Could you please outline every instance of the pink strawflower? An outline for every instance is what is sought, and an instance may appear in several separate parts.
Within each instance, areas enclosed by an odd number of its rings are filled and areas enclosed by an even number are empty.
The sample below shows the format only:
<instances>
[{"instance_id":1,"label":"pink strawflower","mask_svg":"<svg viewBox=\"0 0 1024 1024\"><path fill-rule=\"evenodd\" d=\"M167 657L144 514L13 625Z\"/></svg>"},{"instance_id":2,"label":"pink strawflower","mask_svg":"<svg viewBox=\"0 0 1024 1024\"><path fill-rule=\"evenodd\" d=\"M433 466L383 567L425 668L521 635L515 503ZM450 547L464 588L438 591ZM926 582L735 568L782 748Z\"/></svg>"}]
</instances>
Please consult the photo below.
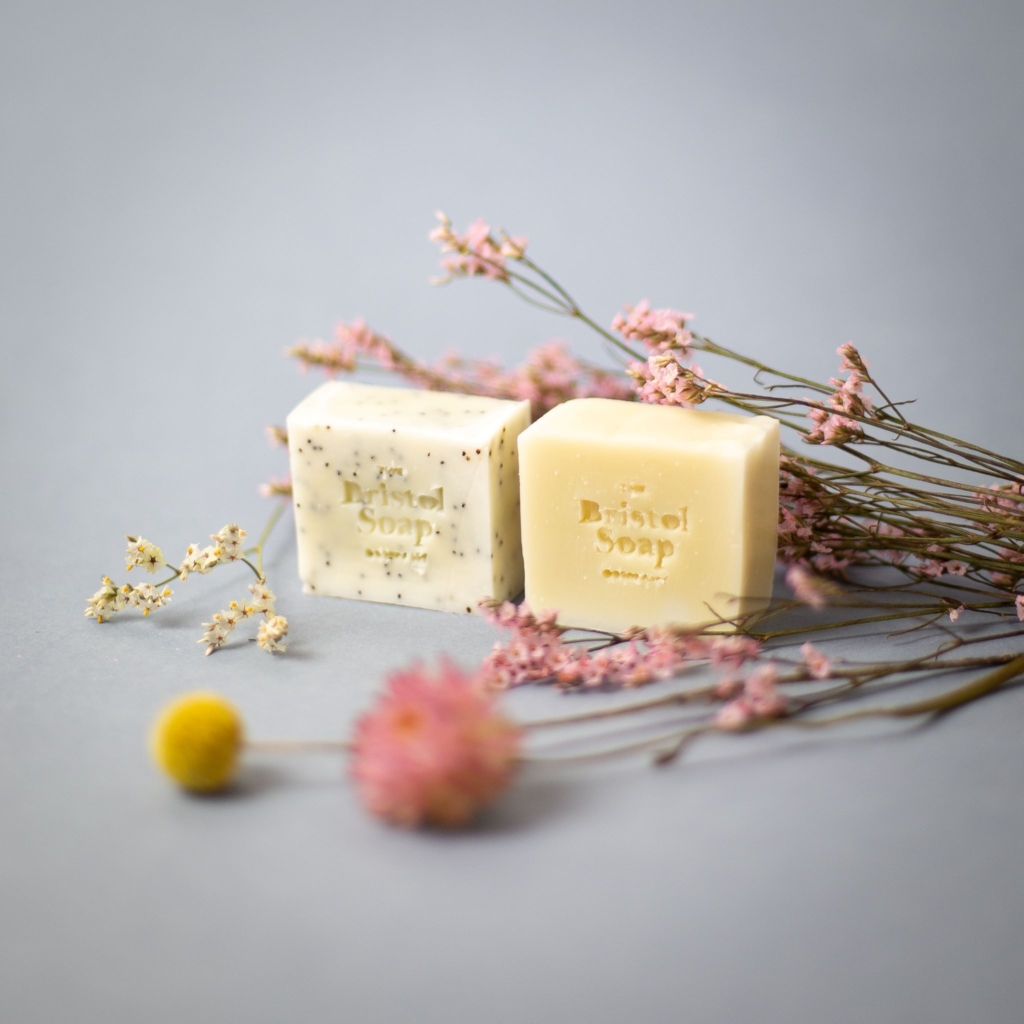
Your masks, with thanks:
<instances>
[{"instance_id":1,"label":"pink strawflower","mask_svg":"<svg viewBox=\"0 0 1024 1024\"><path fill-rule=\"evenodd\" d=\"M481 808L495 799L510 783L517 764L521 742L521 729L497 711L494 700L452 662L442 662L435 675L418 665L392 674L375 706L361 716L356 724L350 769L361 799L370 812L392 823L408 827L429 824L452 827L464 824Z\"/></svg>"},{"instance_id":2,"label":"pink strawflower","mask_svg":"<svg viewBox=\"0 0 1024 1024\"><path fill-rule=\"evenodd\" d=\"M670 349L677 350L682 357L686 356L692 343L692 334L686 327L687 321L693 318L691 314L668 309L651 310L645 298L634 306L624 306L625 316L619 313L614 317L611 327L626 339L640 341L651 353L660 353Z\"/></svg>"},{"instance_id":3,"label":"pink strawflower","mask_svg":"<svg viewBox=\"0 0 1024 1024\"><path fill-rule=\"evenodd\" d=\"M802 658L811 676L816 679L822 680L831 677L831 660L818 650L809 642L805 642L800 649Z\"/></svg>"}]
</instances>

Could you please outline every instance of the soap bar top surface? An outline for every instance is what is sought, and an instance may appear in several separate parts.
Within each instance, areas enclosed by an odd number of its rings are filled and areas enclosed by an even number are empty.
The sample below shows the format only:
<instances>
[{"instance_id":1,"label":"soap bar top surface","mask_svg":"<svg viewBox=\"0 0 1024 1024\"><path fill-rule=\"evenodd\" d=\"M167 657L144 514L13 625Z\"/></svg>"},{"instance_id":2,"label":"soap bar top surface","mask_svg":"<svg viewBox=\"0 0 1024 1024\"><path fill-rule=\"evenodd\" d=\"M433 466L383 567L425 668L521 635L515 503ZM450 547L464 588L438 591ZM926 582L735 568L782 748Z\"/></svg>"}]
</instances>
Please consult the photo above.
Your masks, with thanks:
<instances>
[{"instance_id":1,"label":"soap bar top surface","mask_svg":"<svg viewBox=\"0 0 1024 1024\"><path fill-rule=\"evenodd\" d=\"M466 613L476 610L480 598L508 599L521 592L523 577L520 531L517 438L529 422L529 403L457 394L331 381L321 386L295 408L287 419L300 576L306 592Z\"/></svg>"},{"instance_id":2,"label":"soap bar top surface","mask_svg":"<svg viewBox=\"0 0 1024 1024\"><path fill-rule=\"evenodd\" d=\"M683 409L676 407L602 398L574 399L557 406L532 428L532 433L557 433L564 438L575 438L585 442L599 441L606 445L677 449L683 447L737 445L744 448L764 437L778 434L777 420L766 416L752 416L713 411Z\"/></svg>"},{"instance_id":3,"label":"soap bar top surface","mask_svg":"<svg viewBox=\"0 0 1024 1024\"><path fill-rule=\"evenodd\" d=\"M329 381L315 390L292 411L288 420L296 425L326 422L356 424L396 431L404 429L448 435L485 436L493 432L494 424L504 422L521 403L479 396L370 385L352 382Z\"/></svg>"},{"instance_id":4,"label":"soap bar top surface","mask_svg":"<svg viewBox=\"0 0 1024 1024\"><path fill-rule=\"evenodd\" d=\"M520 468L527 603L536 611L556 610L562 624L621 632L629 627L670 623L694 626L736 617L763 606L770 597L777 537L779 437L778 423L775 419L602 399L578 399L557 406L520 437Z\"/></svg>"}]
</instances>

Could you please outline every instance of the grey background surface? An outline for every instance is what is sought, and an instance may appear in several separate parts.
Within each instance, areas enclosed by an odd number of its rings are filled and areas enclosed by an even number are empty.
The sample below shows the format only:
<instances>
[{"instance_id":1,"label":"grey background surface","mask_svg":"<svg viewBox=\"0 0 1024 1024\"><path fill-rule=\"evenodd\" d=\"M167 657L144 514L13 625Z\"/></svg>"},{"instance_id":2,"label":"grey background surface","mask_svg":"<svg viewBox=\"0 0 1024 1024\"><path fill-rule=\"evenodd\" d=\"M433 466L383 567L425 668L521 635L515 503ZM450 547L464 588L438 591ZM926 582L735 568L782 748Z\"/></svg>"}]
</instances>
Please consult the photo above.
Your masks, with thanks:
<instances>
[{"instance_id":1,"label":"grey background surface","mask_svg":"<svg viewBox=\"0 0 1024 1024\"><path fill-rule=\"evenodd\" d=\"M480 214L532 238L535 253L603 320L639 297L696 311L698 326L722 341L823 376L834 370L834 347L852 337L896 395L920 395L919 417L1022 456L1023 11L1019 2L719 3L7 3L0 10L0 410L6 442L0 449L0 1019L4 1022L408 1021L1013 1022L1022 1019L1024 691L1009 692L925 730L870 729L806 741L787 736L706 742L684 765L656 773L640 761L562 774L530 773L476 830L452 836L395 833L363 815L333 758L252 762L231 799L189 800L167 786L149 765L144 736L161 703L185 689L215 688L238 702L254 735L341 735L390 667L438 650L477 660L495 637L480 620L302 597L287 528L270 544L271 581L293 626L293 652L273 660L244 643L205 660L195 643L198 623L244 585L229 571L182 585L164 613L98 627L80 614L102 573L122 573L122 534L139 530L173 554L234 518L255 532L267 511L255 484L284 467L261 437L314 384L281 359L281 347L359 314L420 356L451 346L509 358L561 331L582 352L591 342L477 281L431 290L436 255L424 237L439 206L461 224ZM554 692L517 692L508 705L522 715L568 710Z\"/></svg>"}]
</instances>

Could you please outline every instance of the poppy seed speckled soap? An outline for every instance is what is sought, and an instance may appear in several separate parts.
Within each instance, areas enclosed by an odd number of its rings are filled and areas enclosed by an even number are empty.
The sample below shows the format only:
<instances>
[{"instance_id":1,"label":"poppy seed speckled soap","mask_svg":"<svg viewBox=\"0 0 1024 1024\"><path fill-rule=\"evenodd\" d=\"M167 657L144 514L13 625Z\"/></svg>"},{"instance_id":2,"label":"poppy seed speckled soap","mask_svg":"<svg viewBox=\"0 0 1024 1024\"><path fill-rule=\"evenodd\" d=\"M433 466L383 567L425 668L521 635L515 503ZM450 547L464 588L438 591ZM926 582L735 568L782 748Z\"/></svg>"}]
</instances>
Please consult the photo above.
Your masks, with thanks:
<instances>
[{"instance_id":1,"label":"poppy seed speckled soap","mask_svg":"<svg viewBox=\"0 0 1024 1024\"><path fill-rule=\"evenodd\" d=\"M475 611L480 598L510 599L521 592L523 584L517 445L518 434L529 425L529 403L465 395L331 381L318 388L294 409L287 419L300 577L306 592L464 613Z\"/></svg>"}]
</instances>

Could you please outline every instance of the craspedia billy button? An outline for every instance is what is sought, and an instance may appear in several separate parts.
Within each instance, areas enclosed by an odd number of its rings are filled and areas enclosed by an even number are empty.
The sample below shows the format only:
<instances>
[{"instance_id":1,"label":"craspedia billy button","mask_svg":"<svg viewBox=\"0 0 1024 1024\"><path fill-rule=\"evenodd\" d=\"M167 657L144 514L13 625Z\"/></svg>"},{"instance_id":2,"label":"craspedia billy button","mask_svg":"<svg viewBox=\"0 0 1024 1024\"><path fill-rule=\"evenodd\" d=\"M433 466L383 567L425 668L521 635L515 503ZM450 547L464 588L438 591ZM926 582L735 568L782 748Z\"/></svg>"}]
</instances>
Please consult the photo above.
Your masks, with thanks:
<instances>
[{"instance_id":1,"label":"craspedia billy button","mask_svg":"<svg viewBox=\"0 0 1024 1024\"><path fill-rule=\"evenodd\" d=\"M220 696L210 693L192 693L179 698L166 707L155 723L151 736L151 750L155 760L162 770L181 786L193 792L211 792L223 788L231 781L235 773L244 733L242 720L234 706Z\"/></svg>"}]
</instances>

